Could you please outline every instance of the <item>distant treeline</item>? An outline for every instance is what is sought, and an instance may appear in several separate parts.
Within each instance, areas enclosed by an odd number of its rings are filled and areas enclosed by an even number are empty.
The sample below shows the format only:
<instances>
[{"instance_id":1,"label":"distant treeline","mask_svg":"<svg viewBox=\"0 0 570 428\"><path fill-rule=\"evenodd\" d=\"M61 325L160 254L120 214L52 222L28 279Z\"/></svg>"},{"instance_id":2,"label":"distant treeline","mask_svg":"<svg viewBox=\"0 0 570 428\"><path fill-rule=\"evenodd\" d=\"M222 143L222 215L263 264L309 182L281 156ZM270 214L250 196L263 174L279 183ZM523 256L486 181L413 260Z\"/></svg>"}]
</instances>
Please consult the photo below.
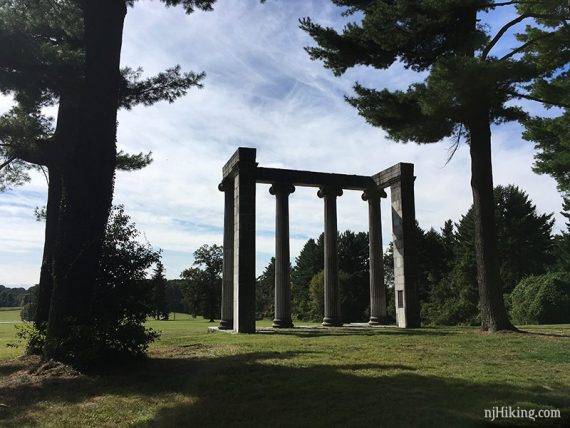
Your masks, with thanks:
<instances>
[{"instance_id":1,"label":"distant treeline","mask_svg":"<svg viewBox=\"0 0 570 428\"><path fill-rule=\"evenodd\" d=\"M24 305L26 297L29 293L27 289L21 288L11 288L0 285L0 307L20 307Z\"/></svg>"}]
</instances>

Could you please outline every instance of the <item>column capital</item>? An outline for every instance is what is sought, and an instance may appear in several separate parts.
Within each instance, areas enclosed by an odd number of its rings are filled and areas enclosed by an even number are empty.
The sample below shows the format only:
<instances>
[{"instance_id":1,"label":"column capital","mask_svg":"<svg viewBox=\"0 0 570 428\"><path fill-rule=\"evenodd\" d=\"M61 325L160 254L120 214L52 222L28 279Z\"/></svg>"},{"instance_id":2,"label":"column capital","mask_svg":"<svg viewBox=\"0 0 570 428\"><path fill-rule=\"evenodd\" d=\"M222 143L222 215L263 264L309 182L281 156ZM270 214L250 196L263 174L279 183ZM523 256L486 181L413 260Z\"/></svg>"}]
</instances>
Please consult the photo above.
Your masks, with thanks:
<instances>
[{"instance_id":1,"label":"column capital","mask_svg":"<svg viewBox=\"0 0 570 428\"><path fill-rule=\"evenodd\" d=\"M218 186L218 190L222 192L226 192L228 190L233 189L233 181L228 178L226 178L221 181Z\"/></svg>"},{"instance_id":2,"label":"column capital","mask_svg":"<svg viewBox=\"0 0 570 428\"><path fill-rule=\"evenodd\" d=\"M386 192L382 188L376 187L371 187L365 190L364 190L362 195L361 196L362 200L364 201L368 201L370 202L378 200L381 198L386 198L387 196Z\"/></svg>"},{"instance_id":3,"label":"column capital","mask_svg":"<svg viewBox=\"0 0 570 428\"><path fill-rule=\"evenodd\" d=\"M317 192L317 196L320 198L327 198L331 197L335 198L343 195L343 191L341 187L339 186L329 185L325 185L327 186L321 186Z\"/></svg>"},{"instance_id":4,"label":"column capital","mask_svg":"<svg viewBox=\"0 0 570 428\"><path fill-rule=\"evenodd\" d=\"M286 194L290 194L295 192L295 186L289 183L273 183L269 190L270 195Z\"/></svg>"}]
</instances>

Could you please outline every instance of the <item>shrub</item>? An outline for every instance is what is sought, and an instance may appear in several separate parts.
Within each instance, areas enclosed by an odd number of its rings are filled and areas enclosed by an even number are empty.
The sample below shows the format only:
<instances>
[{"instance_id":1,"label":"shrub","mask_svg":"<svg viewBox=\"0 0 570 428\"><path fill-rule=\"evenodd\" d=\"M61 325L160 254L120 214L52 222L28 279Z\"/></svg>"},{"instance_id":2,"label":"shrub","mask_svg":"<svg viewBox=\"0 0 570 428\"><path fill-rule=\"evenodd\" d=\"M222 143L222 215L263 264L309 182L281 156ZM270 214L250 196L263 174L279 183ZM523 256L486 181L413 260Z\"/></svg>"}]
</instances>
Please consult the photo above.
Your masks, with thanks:
<instances>
[{"instance_id":1,"label":"shrub","mask_svg":"<svg viewBox=\"0 0 570 428\"><path fill-rule=\"evenodd\" d=\"M512 321L516 324L545 324L570 323L570 274L565 272L552 272L542 275L534 276L530 276L520 281L511 294L511 315Z\"/></svg>"},{"instance_id":2,"label":"shrub","mask_svg":"<svg viewBox=\"0 0 570 428\"><path fill-rule=\"evenodd\" d=\"M46 347L54 349L58 360L82 369L92 368L143 356L151 342L158 338L158 333L144 326L146 319L157 312L157 304L152 281L146 280L148 269L160 262L160 252L152 249L151 244L139 242L141 235L121 206L113 208L107 227L91 309L92 321L90 325L80 325L72 320L67 320L65 324L73 326L64 339L46 341L45 327L38 329L32 326L26 326L18 333L18 337L27 342L28 353L37 353Z\"/></svg>"}]
</instances>

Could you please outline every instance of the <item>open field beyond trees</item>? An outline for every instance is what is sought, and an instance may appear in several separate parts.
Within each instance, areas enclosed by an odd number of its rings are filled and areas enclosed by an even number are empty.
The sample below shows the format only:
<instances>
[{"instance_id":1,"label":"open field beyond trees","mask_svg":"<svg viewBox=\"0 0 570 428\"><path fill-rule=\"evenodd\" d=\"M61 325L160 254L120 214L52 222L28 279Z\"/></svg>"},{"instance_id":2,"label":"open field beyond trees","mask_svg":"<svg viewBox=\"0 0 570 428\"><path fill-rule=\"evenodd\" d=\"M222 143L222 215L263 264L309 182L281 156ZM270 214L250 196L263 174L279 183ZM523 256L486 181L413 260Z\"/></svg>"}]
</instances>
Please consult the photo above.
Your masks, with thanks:
<instances>
[{"instance_id":1,"label":"open field beyond trees","mask_svg":"<svg viewBox=\"0 0 570 428\"><path fill-rule=\"evenodd\" d=\"M534 334L511 333L491 335L480 333L478 329L463 327L404 330L393 328L324 330L301 330L251 335L206 333L209 322L178 314L175 321L149 321L150 326L163 332L161 339L151 347L149 359L122 369L110 369L104 373L83 375L57 365L30 372L37 360L31 357L17 358L23 349L6 348L6 343L14 342L14 321L18 321L18 311L0 311L0 426L34 426L187 426L191 427L268 426L336 426L349 427L410 425L415 426L485 426L484 411L498 405L534 409L561 409L562 419L536 420L501 419L498 426L568 426L570 411L570 326L529 326L524 329ZM269 326L268 320L257 326Z\"/></svg>"}]
</instances>

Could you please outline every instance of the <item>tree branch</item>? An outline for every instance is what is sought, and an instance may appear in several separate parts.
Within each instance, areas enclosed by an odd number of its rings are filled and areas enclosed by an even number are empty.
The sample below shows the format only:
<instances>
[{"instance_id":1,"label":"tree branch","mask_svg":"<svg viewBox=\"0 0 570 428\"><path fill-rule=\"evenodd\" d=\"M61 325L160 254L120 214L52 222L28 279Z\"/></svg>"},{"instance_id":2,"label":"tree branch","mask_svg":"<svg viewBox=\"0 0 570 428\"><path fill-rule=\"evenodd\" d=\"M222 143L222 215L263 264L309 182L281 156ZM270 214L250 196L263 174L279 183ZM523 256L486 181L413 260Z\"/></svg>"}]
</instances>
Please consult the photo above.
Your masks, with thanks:
<instances>
[{"instance_id":1,"label":"tree branch","mask_svg":"<svg viewBox=\"0 0 570 428\"><path fill-rule=\"evenodd\" d=\"M554 34L556 34L554 32L549 32L540 36L526 42L520 46L512 50L512 51L501 58L500 57L499 61L507 60L506 59L510 58L518 53L522 52L525 49L530 45L538 41L553 35Z\"/></svg>"},{"instance_id":2,"label":"tree branch","mask_svg":"<svg viewBox=\"0 0 570 428\"><path fill-rule=\"evenodd\" d=\"M481 59L485 61L488 55L491 50L498 42L503 35L512 27L527 18L550 19L560 19L563 23L569 18L557 15L541 14L523 14L504 25L498 32L495 36L484 49L481 55Z\"/></svg>"},{"instance_id":3,"label":"tree branch","mask_svg":"<svg viewBox=\"0 0 570 428\"><path fill-rule=\"evenodd\" d=\"M15 157L11 157L5 162L1 164L0 165L0 170L1 170L7 166L17 158Z\"/></svg>"},{"instance_id":4,"label":"tree branch","mask_svg":"<svg viewBox=\"0 0 570 428\"><path fill-rule=\"evenodd\" d=\"M531 15L526 14L522 14L513 20L504 25L498 32L495 36L484 49L481 55L481 60L485 61L488 55L491 50L498 42L508 29L519 23Z\"/></svg>"},{"instance_id":5,"label":"tree branch","mask_svg":"<svg viewBox=\"0 0 570 428\"><path fill-rule=\"evenodd\" d=\"M530 95L525 94L521 94L515 91L507 91L509 94L517 98L527 99L533 101L539 102L545 104L563 108L570 108L570 104L568 104L541 99Z\"/></svg>"},{"instance_id":6,"label":"tree branch","mask_svg":"<svg viewBox=\"0 0 570 428\"><path fill-rule=\"evenodd\" d=\"M37 140L30 144L26 144L21 146L13 146L11 152L15 158L18 158L26 162L41 166L50 166L53 162L52 144L50 144L51 139L49 140Z\"/></svg>"}]
</instances>

